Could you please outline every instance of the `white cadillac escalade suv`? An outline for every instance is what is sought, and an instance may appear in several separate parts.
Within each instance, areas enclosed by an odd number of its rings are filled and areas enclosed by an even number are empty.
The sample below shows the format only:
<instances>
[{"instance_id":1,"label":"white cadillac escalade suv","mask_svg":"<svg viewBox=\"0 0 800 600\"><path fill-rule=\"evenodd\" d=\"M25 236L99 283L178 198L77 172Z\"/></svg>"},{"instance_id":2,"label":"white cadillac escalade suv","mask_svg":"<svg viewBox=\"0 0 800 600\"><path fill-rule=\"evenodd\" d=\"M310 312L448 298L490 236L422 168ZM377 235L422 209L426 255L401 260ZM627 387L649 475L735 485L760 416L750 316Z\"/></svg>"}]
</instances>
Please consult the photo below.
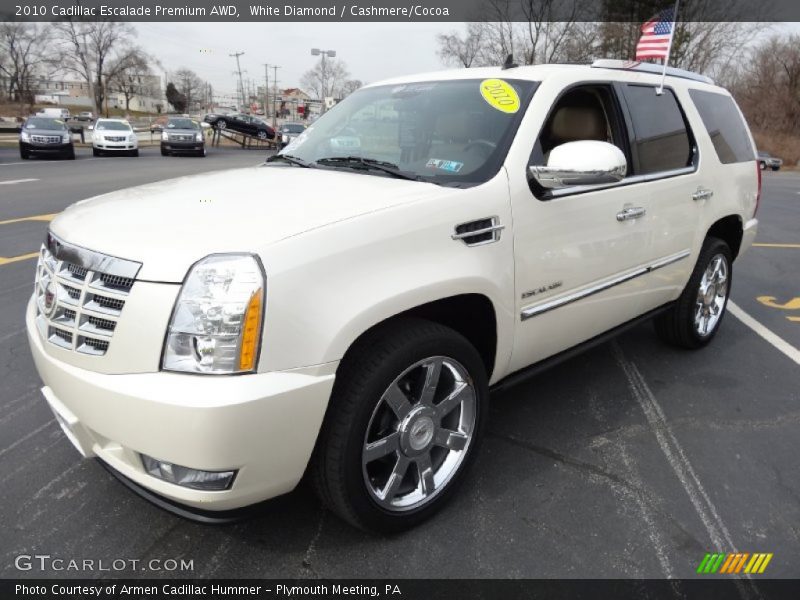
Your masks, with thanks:
<instances>
[{"instance_id":1,"label":"white cadillac escalade suv","mask_svg":"<svg viewBox=\"0 0 800 600\"><path fill-rule=\"evenodd\" d=\"M35 291L27 309L27 329L44 396L69 439L85 457L96 457L130 486L162 506L206 520L225 520L247 506L292 490L307 472L326 505L355 526L385 532L409 527L428 517L452 496L477 452L487 417L490 392L639 320L653 317L659 337L688 349L707 345L719 328L730 291L733 261L754 241L760 181L753 140L731 95L699 75L670 69L662 94L660 70L603 60L590 66L548 66L472 69L402 78L370 85L349 96L263 166L152 183L73 204L52 222L37 268Z\"/></svg>"}]
</instances>

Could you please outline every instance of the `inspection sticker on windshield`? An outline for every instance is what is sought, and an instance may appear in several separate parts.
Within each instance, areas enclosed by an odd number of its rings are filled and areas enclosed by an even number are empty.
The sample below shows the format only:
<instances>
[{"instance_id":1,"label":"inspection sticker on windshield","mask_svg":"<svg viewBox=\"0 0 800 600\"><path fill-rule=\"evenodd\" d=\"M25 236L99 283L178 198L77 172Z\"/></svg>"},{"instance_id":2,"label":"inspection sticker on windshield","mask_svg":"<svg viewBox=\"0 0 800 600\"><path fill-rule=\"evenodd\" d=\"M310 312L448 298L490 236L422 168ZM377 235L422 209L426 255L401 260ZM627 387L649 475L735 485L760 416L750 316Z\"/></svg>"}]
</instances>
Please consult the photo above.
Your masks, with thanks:
<instances>
[{"instance_id":1,"label":"inspection sticker on windshield","mask_svg":"<svg viewBox=\"0 0 800 600\"><path fill-rule=\"evenodd\" d=\"M452 161L430 158L425 167L454 173L458 173L463 167L463 162Z\"/></svg>"},{"instance_id":2,"label":"inspection sticker on windshield","mask_svg":"<svg viewBox=\"0 0 800 600\"><path fill-rule=\"evenodd\" d=\"M485 79L480 84L480 91L482 96L487 103L495 109L505 113L512 114L517 112L520 107L520 101L517 92L510 84L503 80L499 79Z\"/></svg>"}]
</instances>

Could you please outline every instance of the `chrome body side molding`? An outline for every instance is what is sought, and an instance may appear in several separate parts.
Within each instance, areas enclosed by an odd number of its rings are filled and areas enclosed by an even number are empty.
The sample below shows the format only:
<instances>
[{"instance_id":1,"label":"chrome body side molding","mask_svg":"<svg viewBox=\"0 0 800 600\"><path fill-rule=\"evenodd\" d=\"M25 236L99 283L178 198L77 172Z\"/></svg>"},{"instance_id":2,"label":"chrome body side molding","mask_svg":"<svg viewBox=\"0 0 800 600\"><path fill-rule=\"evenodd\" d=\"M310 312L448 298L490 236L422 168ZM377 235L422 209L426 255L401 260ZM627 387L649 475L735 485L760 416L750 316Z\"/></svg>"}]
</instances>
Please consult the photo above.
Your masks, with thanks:
<instances>
[{"instance_id":1,"label":"chrome body side molding","mask_svg":"<svg viewBox=\"0 0 800 600\"><path fill-rule=\"evenodd\" d=\"M687 249L675 254L665 257L647 265L602 281L582 290L564 296L524 308L521 313L521 320L523 321L539 315L572 303L601 292L686 258L692 253Z\"/></svg>"}]
</instances>

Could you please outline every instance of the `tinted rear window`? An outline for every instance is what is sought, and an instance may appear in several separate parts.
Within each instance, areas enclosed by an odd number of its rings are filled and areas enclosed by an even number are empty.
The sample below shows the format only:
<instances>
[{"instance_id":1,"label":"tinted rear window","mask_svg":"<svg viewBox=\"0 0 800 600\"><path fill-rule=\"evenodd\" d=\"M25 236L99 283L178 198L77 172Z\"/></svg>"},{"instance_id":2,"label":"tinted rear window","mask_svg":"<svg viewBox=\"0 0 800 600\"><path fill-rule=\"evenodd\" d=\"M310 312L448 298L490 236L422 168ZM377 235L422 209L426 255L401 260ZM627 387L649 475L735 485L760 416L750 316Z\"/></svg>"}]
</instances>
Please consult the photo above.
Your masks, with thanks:
<instances>
[{"instance_id":1,"label":"tinted rear window","mask_svg":"<svg viewBox=\"0 0 800 600\"><path fill-rule=\"evenodd\" d=\"M726 95L692 89L689 93L701 117L715 148L720 161L724 164L753 161L755 158L752 143L749 136L747 127L732 98Z\"/></svg>"},{"instance_id":2,"label":"tinted rear window","mask_svg":"<svg viewBox=\"0 0 800 600\"><path fill-rule=\"evenodd\" d=\"M671 90L665 89L663 95L657 95L654 87L648 86L626 85L624 91L634 130L635 137L633 144L639 160L638 174L648 174L683 168L692 165L693 144L682 112L674 95Z\"/></svg>"}]
</instances>

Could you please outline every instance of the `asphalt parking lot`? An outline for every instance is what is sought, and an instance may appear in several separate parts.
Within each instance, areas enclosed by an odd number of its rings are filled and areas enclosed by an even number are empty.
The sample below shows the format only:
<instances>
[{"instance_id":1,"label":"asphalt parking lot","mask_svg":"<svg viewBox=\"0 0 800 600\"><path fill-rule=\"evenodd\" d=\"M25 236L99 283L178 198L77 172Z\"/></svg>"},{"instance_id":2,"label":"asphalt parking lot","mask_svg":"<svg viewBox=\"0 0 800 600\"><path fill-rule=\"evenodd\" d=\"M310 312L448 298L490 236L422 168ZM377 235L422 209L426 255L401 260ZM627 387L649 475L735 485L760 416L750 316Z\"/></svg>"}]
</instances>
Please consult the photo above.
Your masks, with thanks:
<instances>
[{"instance_id":1,"label":"asphalt parking lot","mask_svg":"<svg viewBox=\"0 0 800 600\"><path fill-rule=\"evenodd\" d=\"M766 173L758 244L735 264L733 298L748 323L729 313L714 344L699 352L679 351L661 344L647 324L512 389L494 395L488 434L474 470L454 502L425 526L395 537L377 537L356 531L324 511L306 486L271 504L251 520L224 526L199 525L169 514L136 497L94 461L82 460L62 433L42 398L23 330L23 309L32 289L34 259L51 215L82 198L133 185L210 170L252 165L264 155L232 148L210 150L207 158L161 158L157 148L144 148L139 158L91 158L90 150L80 149L77 161L19 160L15 149L0 148L0 427L0 479L2 483L0 577L133 575L203 577L436 577L635 578L692 577L706 552L775 553L766 573L771 577L800 577L800 481L797 454L800 443L800 364L765 338L775 335L797 349L800 341L800 173ZM48 569L19 572L13 563L20 554L44 554L65 559L190 559L192 572L73 572Z\"/></svg>"}]
</instances>

